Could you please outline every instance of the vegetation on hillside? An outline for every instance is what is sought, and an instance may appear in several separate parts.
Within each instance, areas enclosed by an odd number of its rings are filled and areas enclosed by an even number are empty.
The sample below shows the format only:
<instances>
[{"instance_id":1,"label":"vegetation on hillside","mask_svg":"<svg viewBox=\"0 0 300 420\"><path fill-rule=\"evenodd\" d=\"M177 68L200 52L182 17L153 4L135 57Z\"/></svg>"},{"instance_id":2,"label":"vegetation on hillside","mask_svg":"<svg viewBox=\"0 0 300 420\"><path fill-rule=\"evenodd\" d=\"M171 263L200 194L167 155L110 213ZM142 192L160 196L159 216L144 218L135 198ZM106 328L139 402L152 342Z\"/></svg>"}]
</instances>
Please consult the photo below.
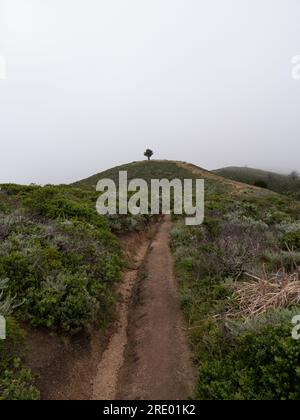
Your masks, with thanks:
<instances>
[{"instance_id":1,"label":"vegetation on hillside","mask_svg":"<svg viewBox=\"0 0 300 420\"><path fill-rule=\"evenodd\" d=\"M110 169L81 181L74 184L74 186L82 186L91 188L95 190L98 180L107 178L112 179L118 186L119 176L119 171L127 171L129 181L138 178L144 179L150 186L151 179L162 179L164 178L170 180L177 178L182 179L194 177L189 169L180 168L175 162L169 161L157 161L153 160L148 162L135 162L123 165Z\"/></svg>"},{"instance_id":2,"label":"vegetation on hillside","mask_svg":"<svg viewBox=\"0 0 300 420\"><path fill-rule=\"evenodd\" d=\"M0 340L0 400L10 399L13 400L23 399L21 400L38 399L39 397L39 392L34 386L34 379L29 369L25 368L23 361L25 353L24 348L24 340L23 332L19 327L12 316L12 314L15 308L15 302L8 292L8 279L0 279L0 313L6 320L6 340Z\"/></svg>"},{"instance_id":3,"label":"vegetation on hillside","mask_svg":"<svg viewBox=\"0 0 300 420\"><path fill-rule=\"evenodd\" d=\"M99 216L88 201L80 191L68 191L63 187L34 187L2 186L2 197L0 260L0 278L8 278L7 288L11 295L15 296L20 304L17 311L21 318L36 326L40 326L67 331L77 331L90 326L94 323L102 324L107 321L113 301L112 285L119 280L122 263L120 248L105 219Z\"/></svg>"},{"instance_id":4,"label":"vegetation on hillside","mask_svg":"<svg viewBox=\"0 0 300 420\"><path fill-rule=\"evenodd\" d=\"M267 188L273 191L281 194L285 194L289 193L297 199L300 199L300 178L298 177L296 172L293 172L289 175L285 175L244 167L230 167L228 168L224 168L214 171L217 174L230 179L237 181L264 188Z\"/></svg>"},{"instance_id":5,"label":"vegetation on hillside","mask_svg":"<svg viewBox=\"0 0 300 420\"><path fill-rule=\"evenodd\" d=\"M114 233L124 233L135 230L143 230L149 221L147 216L111 216L103 217L97 214L95 206L98 192L65 186L22 186L9 184L1 186L0 197L0 284L3 288L0 304L0 314L8 317L8 339L1 342L0 369L0 398L9 399L29 399L38 397L38 393L32 386L32 376L23 363L24 354L19 353L23 340L19 321L25 322L35 328L41 327L56 331L61 334L71 334L96 328L105 328L115 315L114 308L116 298L114 285L119 282L124 262L119 243Z\"/></svg>"},{"instance_id":6,"label":"vegetation on hillside","mask_svg":"<svg viewBox=\"0 0 300 420\"><path fill-rule=\"evenodd\" d=\"M180 288L181 303L187 319L196 363L198 367L198 379L195 391L196 399L227 400L300 399L299 375L300 365L300 345L291 336L293 315L300 313L299 269L300 259L299 235L300 231L300 205L291 199L270 194L244 194L240 196L233 196L227 192L211 194L208 190L206 200L206 215L204 225L197 227L186 227L182 221L178 220L172 232L171 243L175 259L175 267Z\"/></svg>"},{"instance_id":7,"label":"vegetation on hillside","mask_svg":"<svg viewBox=\"0 0 300 420\"><path fill-rule=\"evenodd\" d=\"M0 399L35 399L40 396L34 385L34 376L26 367L26 352L22 351L24 340L21 321L34 328L43 328L63 334L71 334L96 328L105 328L115 315L115 285L120 279L124 261L116 234L144 230L151 216L99 216L94 208L99 194L95 190L98 179L109 178L118 182L119 170L128 170L128 179L143 178L150 184L151 179L189 179L203 176L206 180L205 221L201 227L185 227L183 218L176 216L171 241L182 306L188 322L190 336L198 369L198 380L194 397L201 399L299 399L300 346L291 338L292 316L300 312L299 274L300 258L300 204L290 196L280 196L265 189L253 188L227 181L191 165L167 161L149 161L120 166L89 178L72 186L34 186L2 185L0 192L0 312L7 316L8 340L0 342Z\"/></svg>"}]
</instances>

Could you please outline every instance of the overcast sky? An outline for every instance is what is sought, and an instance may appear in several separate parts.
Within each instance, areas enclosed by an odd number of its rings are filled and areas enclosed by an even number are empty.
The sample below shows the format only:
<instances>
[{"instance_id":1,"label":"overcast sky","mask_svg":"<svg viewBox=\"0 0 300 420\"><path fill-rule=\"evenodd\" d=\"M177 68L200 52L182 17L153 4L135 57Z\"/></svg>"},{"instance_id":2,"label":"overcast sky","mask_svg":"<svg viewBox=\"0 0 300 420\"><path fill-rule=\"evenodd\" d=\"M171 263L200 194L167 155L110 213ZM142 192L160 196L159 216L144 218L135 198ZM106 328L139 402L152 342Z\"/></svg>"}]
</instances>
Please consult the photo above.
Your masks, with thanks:
<instances>
[{"instance_id":1,"label":"overcast sky","mask_svg":"<svg viewBox=\"0 0 300 420\"><path fill-rule=\"evenodd\" d=\"M145 147L153 148L157 159L173 159L189 161L209 169L232 165L249 166L288 172L294 169L300 170L300 82L291 77L291 57L300 54L300 0L0 0L0 55L5 57L7 64L7 80L0 80L0 137L1 151L0 182L37 183L57 183L72 182L118 164L142 159Z\"/></svg>"}]
</instances>

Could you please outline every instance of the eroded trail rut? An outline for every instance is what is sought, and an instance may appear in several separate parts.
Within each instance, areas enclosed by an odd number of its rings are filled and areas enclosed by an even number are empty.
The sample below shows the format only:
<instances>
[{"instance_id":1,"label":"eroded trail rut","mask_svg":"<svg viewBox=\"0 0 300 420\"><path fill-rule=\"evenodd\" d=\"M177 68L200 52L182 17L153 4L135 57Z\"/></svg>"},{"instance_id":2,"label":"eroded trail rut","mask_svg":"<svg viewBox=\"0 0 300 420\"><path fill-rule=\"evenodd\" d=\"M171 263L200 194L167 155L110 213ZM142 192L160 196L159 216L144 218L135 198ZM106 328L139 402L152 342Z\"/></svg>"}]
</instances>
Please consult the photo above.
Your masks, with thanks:
<instances>
[{"instance_id":1,"label":"eroded trail rut","mask_svg":"<svg viewBox=\"0 0 300 420\"><path fill-rule=\"evenodd\" d=\"M142 244L136 257L137 268L126 273L123 287L121 291L122 299L119 309L119 315L120 323L99 363L97 376L94 382L93 391L93 399L151 399L166 400L186 399L191 395L195 378L191 355L187 340L185 327L177 296L176 284L173 271L173 261L169 246L169 235L172 224L169 217L165 217L159 225L154 237L150 242Z\"/></svg>"}]
</instances>

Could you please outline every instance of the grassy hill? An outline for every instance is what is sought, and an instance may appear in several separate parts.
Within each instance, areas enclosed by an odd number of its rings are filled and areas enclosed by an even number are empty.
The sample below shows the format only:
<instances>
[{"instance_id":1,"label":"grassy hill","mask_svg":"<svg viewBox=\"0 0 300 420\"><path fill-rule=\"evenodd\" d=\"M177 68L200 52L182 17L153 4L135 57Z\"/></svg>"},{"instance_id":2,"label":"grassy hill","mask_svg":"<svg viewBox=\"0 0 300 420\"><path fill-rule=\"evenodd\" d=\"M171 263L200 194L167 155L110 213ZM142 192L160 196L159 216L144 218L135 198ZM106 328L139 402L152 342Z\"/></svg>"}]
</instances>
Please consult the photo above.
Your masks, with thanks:
<instances>
[{"instance_id":1,"label":"grassy hill","mask_svg":"<svg viewBox=\"0 0 300 420\"><path fill-rule=\"evenodd\" d=\"M104 178L108 178L113 180L118 184L119 171L127 171L129 180L136 178L140 178L144 179L148 182L154 178L159 179L163 178L172 179L176 177L183 179L186 177L191 177L191 171L179 167L176 162L166 161L148 161L134 162L112 168L75 183L73 184L74 186L87 187L95 189L98 181Z\"/></svg>"},{"instance_id":2,"label":"grassy hill","mask_svg":"<svg viewBox=\"0 0 300 420\"><path fill-rule=\"evenodd\" d=\"M223 177L192 164L186 162L161 160L154 160L150 161L144 161L134 162L112 168L72 184L75 187L86 188L95 190L97 183L100 179L108 178L114 180L118 186L119 171L127 171L129 181L135 178L141 178L145 180L149 183L151 179L160 179L164 178L171 180L175 178L184 179L193 179L198 178L206 180L207 191L227 189L228 191L237 192L252 193L250 192L265 194L265 191L242 183L237 181L233 181Z\"/></svg>"},{"instance_id":3,"label":"grassy hill","mask_svg":"<svg viewBox=\"0 0 300 420\"><path fill-rule=\"evenodd\" d=\"M261 185L265 184L265 187L280 194L293 193L297 199L300 199L300 180L293 180L291 176L251 168L241 167L230 167L219 169L213 172L219 175L236 181L246 183L252 185Z\"/></svg>"}]
</instances>

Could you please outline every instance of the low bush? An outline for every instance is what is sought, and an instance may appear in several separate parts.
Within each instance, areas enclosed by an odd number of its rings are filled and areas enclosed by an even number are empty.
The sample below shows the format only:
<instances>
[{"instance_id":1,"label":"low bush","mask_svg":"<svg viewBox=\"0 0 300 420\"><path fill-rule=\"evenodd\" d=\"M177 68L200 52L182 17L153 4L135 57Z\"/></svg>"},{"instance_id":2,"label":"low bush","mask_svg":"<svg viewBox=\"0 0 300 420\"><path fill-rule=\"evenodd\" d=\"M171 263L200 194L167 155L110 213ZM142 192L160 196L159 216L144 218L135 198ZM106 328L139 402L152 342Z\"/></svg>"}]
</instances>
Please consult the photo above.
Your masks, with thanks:
<instances>
[{"instance_id":1,"label":"low bush","mask_svg":"<svg viewBox=\"0 0 300 420\"><path fill-rule=\"evenodd\" d=\"M0 214L1 223L0 234L1 238L0 249L0 278L8 278L7 288L12 296L16 296L19 306L16 311L16 315L34 325L71 332L75 332L95 325L104 326L113 315L114 296L113 285L120 280L123 261L120 247L117 240L110 230L108 220L97 214L95 208L96 196L93 192L61 186L29 187L7 185L2 188L2 197L7 201L14 200L17 204L11 212Z\"/></svg>"},{"instance_id":2,"label":"low bush","mask_svg":"<svg viewBox=\"0 0 300 420\"><path fill-rule=\"evenodd\" d=\"M295 251L300 251L300 230L295 232L290 232L286 233L280 238L280 242L281 246L283 249L287 249Z\"/></svg>"},{"instance_id":3,"label":"low bush","mask_svg":"<svg viewBox=\"0 0 300 420\"><path fill-rule=\"evenodd\" d=\"M245 331L239 335L234 337L226 330L222 332L217 326L214 334L210 335L206 353L202 350L199 366L196 398L211 400L300 400L300 394L299 382L300 376L299 364L300 356L300 344L291 337L291 322L275 325L267 325L257 331Z\"/></svg>"},{"instance_id":4,"label":"low bush","mask_svg":"<svg viewBox=\"0 0 300 420\"><path fill-rule=\"evenodd\" d=\"M252 195L247 194L231 200L218 198L216 202L211 194L209 204L206 209L206 221L202 226L190 228L179 220L171 235L171 245L175 261L175 269L179 286L182 307L188 323L188 329L198 370L198 377L194 397L198 399L221 400L275 400L279 399L298 400L300 396L299 379L300 348L298 342L292 339L292 317L300 313L299 298L299 261L297 247L299 219L299 205L290 200L274 195L268 196L263 193ZM246 273L261 272L266 273L266 278L249 279ZM291 249L283 248L285 240ZM274 271L279 275L272 275Z\"/></svg>"},{"instance_id":5,"label":"low bush","mask_svg":"<svg viewBox=\"0 0 300 420\"><path fill-rule=\"evenodd\" d=\"M39 392L34 386L34 379L29 369L26 368L23 363L24 351L24 337L22 331L12 317L12 313L14 309L14 302L7 292L7 281L0 280L0 315L6 318L6 340L0 340L0 400L30 400L39 398Z\"/></svg>"},{"instance_id":6,"label":"low bush","mask_svg":"<svg viewBox=\"0 0 300 420\"><path fill-rule=\"evenodd\" d=\"M263 258L267 271L270 272L278 271L279 269L283 269L289 272L293 272L296 268L300 266L300 252L292 251L287 251L280 250L276 251L268 251L264 253Z\"/></svg>"},{"instance_id":7,"label":"low bush","mask_svg":"<svg viewBox=\"0 0 300 420\"><path fill-rule=\"evenodd\" d=\"M260 188L268 189L268 185L266 181L260 180L255 180L254 184L253 185Z\"/></svg>"},{"instance_id":8,"label":"low bush","mask_svg":"<svg viewBox=\"0 0 300 420\"><path fill-rule=\"evenodd\" d=\"M120 279L122 260L119 246L109 232L100 230L82 222L75 222L68 224L57 223L34 225L29 222L15 225L14 230L0 245L0 276L8 278L8 289L12 295L16 295L21 305L16 312L36 326L45 326L49 328L60 328L66 331L77 331L91 325L96 321L100 324L104 324L110 315L114 299L112 291L113 284Z\"/></svg>"}]
</instances>

